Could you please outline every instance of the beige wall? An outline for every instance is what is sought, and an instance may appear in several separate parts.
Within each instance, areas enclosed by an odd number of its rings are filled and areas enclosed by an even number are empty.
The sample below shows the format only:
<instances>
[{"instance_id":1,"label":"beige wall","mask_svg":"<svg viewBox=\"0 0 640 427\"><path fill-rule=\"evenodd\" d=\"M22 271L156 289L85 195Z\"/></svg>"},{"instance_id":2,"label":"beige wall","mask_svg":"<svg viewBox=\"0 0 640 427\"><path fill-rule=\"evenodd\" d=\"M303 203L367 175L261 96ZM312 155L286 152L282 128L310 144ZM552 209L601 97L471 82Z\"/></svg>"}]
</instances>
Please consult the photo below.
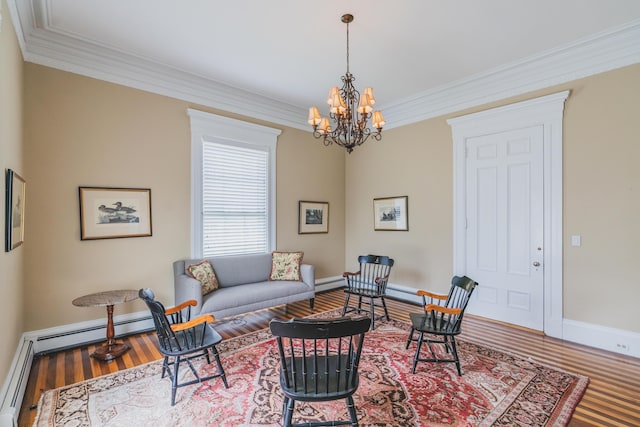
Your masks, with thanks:
<instances>
[{"instance_id":1,"label":"beige wall","mask_svg":"<svg viewBox=\"0 0 640 427\"><path fill-rule=\"evenodd\" d=\"M640 323L634 304L640 296L635 273L636 244L640 233L636 217L640 210L637 136L640 132L637 114L640 95L640 64L501 102L386 131L382 142L369 142L347 157L339 147L325 147L307 132L284 128L278 144L278 248L305 250L305 260L317 265L317 278L330 277L354 267L358 253L387 253L397 260L391 282L406 286L446 290L452 267L452 141L446 118L568 89L573 91L566 105L564 129L564 318L638 332ZM162 300L173 301L171 261L189 256L189 123L186 109L196 105L32 64L22 65L13 32L5 18L0 39L2 161L4 166L22 170L28 182L27 241L21 249L0 256L3 279L0 296L9 308L0 314L8 341L16 341L21 332L105 317L102 309L72 307L74 297L103 289L153 287ZM149 238L79 241L78 186L151 187L154 235ZM409 232L373 232L372 198L409 195ZM330 203L329 234L297 235L298 200L326 201ZM117 307L116 314L145 310L140 301ZM577 249L569 245L571 234L582 234L583 246ZM24 137L19 125L24 102ZM201 108L208 111L237 118L239 116ZM9 368L6 356L0 369ZM24 100L19 94L24 79Z\"/></svg>"},{"instance_id":2,"label":"beige wall","mask_svg":"<svg viewBox=\"0 0 640 427\"><path fill-rule=\"evenodd\" d=\"M22 95L23 81L22 74L23 62L6 3L2 0L2 22L0 30L0 161L2 197L0 212L1 241L0 258L0 300L2 304L0 311L0 379L5 379L24 328L22 310L23 301L22 280L22 266L25 250L25 245L4 253L5 235L5 177L6 169L14 170L29 182L29 177L25 174L22 147Z\"/></svg>"},{"instance_id":3,"label":"beige wall","mask_svg":"<svg viewBox=\"0 0 640 427\"><path fill-rule=\"evenodd\" d=\"M632 331L640 333L640 312L636 307L640 297L640 284L637 273L638 243L640 239L640 187L640 138L640 65L635 65L500 102L388 131L381 142L370 143L347 158L346 189L346 262L349 269L358 254L368 252L385 253L397 259L390 281L406 286L441 291L447 290L452 271L452 140L447 118L569 89L571 94L565 105L563 165L564 219L564 318ZM373 232L372 197L409 195L409 232ZM569 237L574 234L582 235L582 247L571 247Z\"/></svg>"},{"instance_id":4,"label":"beige wall","mask_svg":"<svg viewBox=\"0 0 640 427\"><path fill-rule=\"evenodd\" d=\"M346 263L348 271L354 271L358 255L368 253L387 255L395 259L396 263L392 270L391 281L396 284L420 288L434 288L438 283L450 281L452 260L452 154L450 129L444 120L430 120L384 132L381 142L369 142L355 150L347 159L346 188L346 230ZM408 217L409 231L373 231L373 198L408 196Z\"/></svg>"},{"instance_id":5,"label":"beige wall","mask_svg":"<svg viewBox=\"0 0 640 427\"><path fill-rule=\"evenodd\" d=\"M172 261L190 256L190 153L190 130L186 108L199 108L185 102L32 64L25 64L25 142L27 173L29 180L29 207L26 220L29 225L29 241L26 247L25 290L28 296L24 309L26 331L105 317L104 308L75 308L70 302L78 296L107 289L152 287L160 300L173 302ZM339 150L327 150L307 133L285 128L278 139L277 158L277 245L279 249L300 249L305 251L305 260L318 265L317 277L336 275L344 270L344 154ZM80 241L78 186L99 186L151 188L153 237ZM297 235L297 203L300 198L331 202L331 233L314 237ZM116 314L146 310L140 300L116 307Z\"/></svg>"}]
</instances>

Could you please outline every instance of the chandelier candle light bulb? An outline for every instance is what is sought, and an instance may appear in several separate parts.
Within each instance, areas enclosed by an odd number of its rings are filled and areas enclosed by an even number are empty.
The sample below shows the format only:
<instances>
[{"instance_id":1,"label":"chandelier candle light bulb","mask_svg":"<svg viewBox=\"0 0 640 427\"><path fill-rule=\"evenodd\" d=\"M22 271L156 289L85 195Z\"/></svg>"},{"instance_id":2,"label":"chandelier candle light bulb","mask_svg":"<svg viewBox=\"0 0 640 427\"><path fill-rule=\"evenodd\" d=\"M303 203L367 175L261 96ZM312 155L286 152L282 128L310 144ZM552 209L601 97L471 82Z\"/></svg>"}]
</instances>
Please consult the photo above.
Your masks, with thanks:
<instances>
[{"instance_id":1,"label":"chandelier candle light bulb","mask_svg":"<svg viewBox=\"0 0 640 427\"><path fill-rule=\"evenodd\" d=\"M334 143L346 149L349 154L354 148L363 144L370 136L380 142L382 129L385 124L384 118L379 110L373 111L375 100L372 87L365 87L362 96L353 85L355 78L349 71L349 25L353 20L353 15L345 13L340 20L347 25L347 70L345 75L341 77L343 84L341 89L335 86L330 89L327 101L329 108L329 117L321 117L316 106L309 108L308 122L313 128L313 134L315 138L322 138L324 145L328 146ZM370 129L366 124L371 119L374 130ZM333 121L336 126L332 129L329 119Z\"/></svg>"}]
</instances>

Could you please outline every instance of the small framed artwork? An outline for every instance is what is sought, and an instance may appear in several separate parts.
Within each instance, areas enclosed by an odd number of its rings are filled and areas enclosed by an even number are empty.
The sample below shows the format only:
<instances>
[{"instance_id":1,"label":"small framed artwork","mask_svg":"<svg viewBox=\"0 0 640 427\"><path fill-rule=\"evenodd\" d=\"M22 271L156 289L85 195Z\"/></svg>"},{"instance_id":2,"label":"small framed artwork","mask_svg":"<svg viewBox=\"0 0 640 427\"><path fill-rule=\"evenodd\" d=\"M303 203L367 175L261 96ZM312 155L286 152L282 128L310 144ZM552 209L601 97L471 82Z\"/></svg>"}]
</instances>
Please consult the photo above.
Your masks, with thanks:
<instances>
[{"instance_id":1,"label":"small framed artwork","mask_svg":"<svg viewBox=\"0 0 640 427\"><path fill-rule=\"evenodd\" d=\"M5 227L5 251L8 252L20 246L24 241L25 200L26 190L26 184L25 180L9 168L6 172L6 211L5 218L6 222Z\"/></svg>"},{"instance_id":2,"label":"small framed artwork","mask_svg":"<svg viewBox=\"0 0 640 427\"><path fill-rule=\"evenodd\" d=\"M307 234L328 233L329 207L329 202L299 201L299 219L298 234Z\"/></svg>"},{"instance_id":3,"label":"small framed artwork","mask_svg":"<svg viewBox=\"0 0 640 427\"><path fill-rule=\"evenodd\" d=\"M152 236L151 206L151 189L127 188L79 187L80 216L81 228L81 240L104 239Z\"/></svg>"},{"instance_id":4,"label":"small framed artwork","mask_svg":"<svg viewBox=\"0 0 640 427\"><path fill-rule=\"evenodd\" d=\"M374 219L374 230L379 231L389 230L392 231L408 231L408 196L398 196L400 197L377 198L373 199Z\"/></svg>"}]
</instances>

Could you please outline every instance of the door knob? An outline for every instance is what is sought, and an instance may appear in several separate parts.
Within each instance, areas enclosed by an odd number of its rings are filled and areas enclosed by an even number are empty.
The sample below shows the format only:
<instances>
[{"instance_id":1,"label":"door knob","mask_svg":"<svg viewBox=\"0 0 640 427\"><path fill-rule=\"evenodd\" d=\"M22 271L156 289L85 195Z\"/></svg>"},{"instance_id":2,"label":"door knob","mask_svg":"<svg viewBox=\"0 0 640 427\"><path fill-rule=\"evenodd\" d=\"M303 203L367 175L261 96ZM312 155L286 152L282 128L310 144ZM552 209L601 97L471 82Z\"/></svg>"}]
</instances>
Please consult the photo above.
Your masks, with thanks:
<instances>
[{"instance_id":1,"label":"door knob","mask_svg":"<svg viewBox=\"0 0 640 427\"><path fill-rule=\"evenodd\" d=\"M538 267L540 266L540 262L536 261L534 263L533 261L533 265L534 267Z\"/></svg>"}]
</instances>

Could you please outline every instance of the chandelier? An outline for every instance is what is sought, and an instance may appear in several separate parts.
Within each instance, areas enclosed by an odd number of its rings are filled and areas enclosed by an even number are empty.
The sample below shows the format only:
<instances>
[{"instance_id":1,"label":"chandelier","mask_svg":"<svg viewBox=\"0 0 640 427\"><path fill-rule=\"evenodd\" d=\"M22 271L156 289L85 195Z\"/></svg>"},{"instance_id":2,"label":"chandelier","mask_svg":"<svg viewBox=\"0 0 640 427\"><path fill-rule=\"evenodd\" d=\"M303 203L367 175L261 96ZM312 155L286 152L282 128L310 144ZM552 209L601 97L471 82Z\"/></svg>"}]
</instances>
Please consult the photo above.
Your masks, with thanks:
<instances>
[{"instance_id":1,"label":"chandelier","mask_svg":"<svg viewBox=\"0 0 640 427\"><path fill-rule=\"evenodd\" d=\"M355 78L349 71L349 25L353 20L353 15L346 14L341 17L341 21L347 25L347 70L345 75L341 77L343 84L341 90L337 86L331 87L327 101L329 108L329 118L320 116L318 109L314 106L309 109L308 123L313 126L313 134L315 138L322 138L325 147L334 143L346 149L350 154L355 147L363 144L370 136L378 142L381 138L381 134L385 121L380 111L372 111L375 101L372 87L364 88L362 95L356 90L353 84ZM371 118L373 130L368 127L367 122Z\"/></svg>"}]
</instances>

